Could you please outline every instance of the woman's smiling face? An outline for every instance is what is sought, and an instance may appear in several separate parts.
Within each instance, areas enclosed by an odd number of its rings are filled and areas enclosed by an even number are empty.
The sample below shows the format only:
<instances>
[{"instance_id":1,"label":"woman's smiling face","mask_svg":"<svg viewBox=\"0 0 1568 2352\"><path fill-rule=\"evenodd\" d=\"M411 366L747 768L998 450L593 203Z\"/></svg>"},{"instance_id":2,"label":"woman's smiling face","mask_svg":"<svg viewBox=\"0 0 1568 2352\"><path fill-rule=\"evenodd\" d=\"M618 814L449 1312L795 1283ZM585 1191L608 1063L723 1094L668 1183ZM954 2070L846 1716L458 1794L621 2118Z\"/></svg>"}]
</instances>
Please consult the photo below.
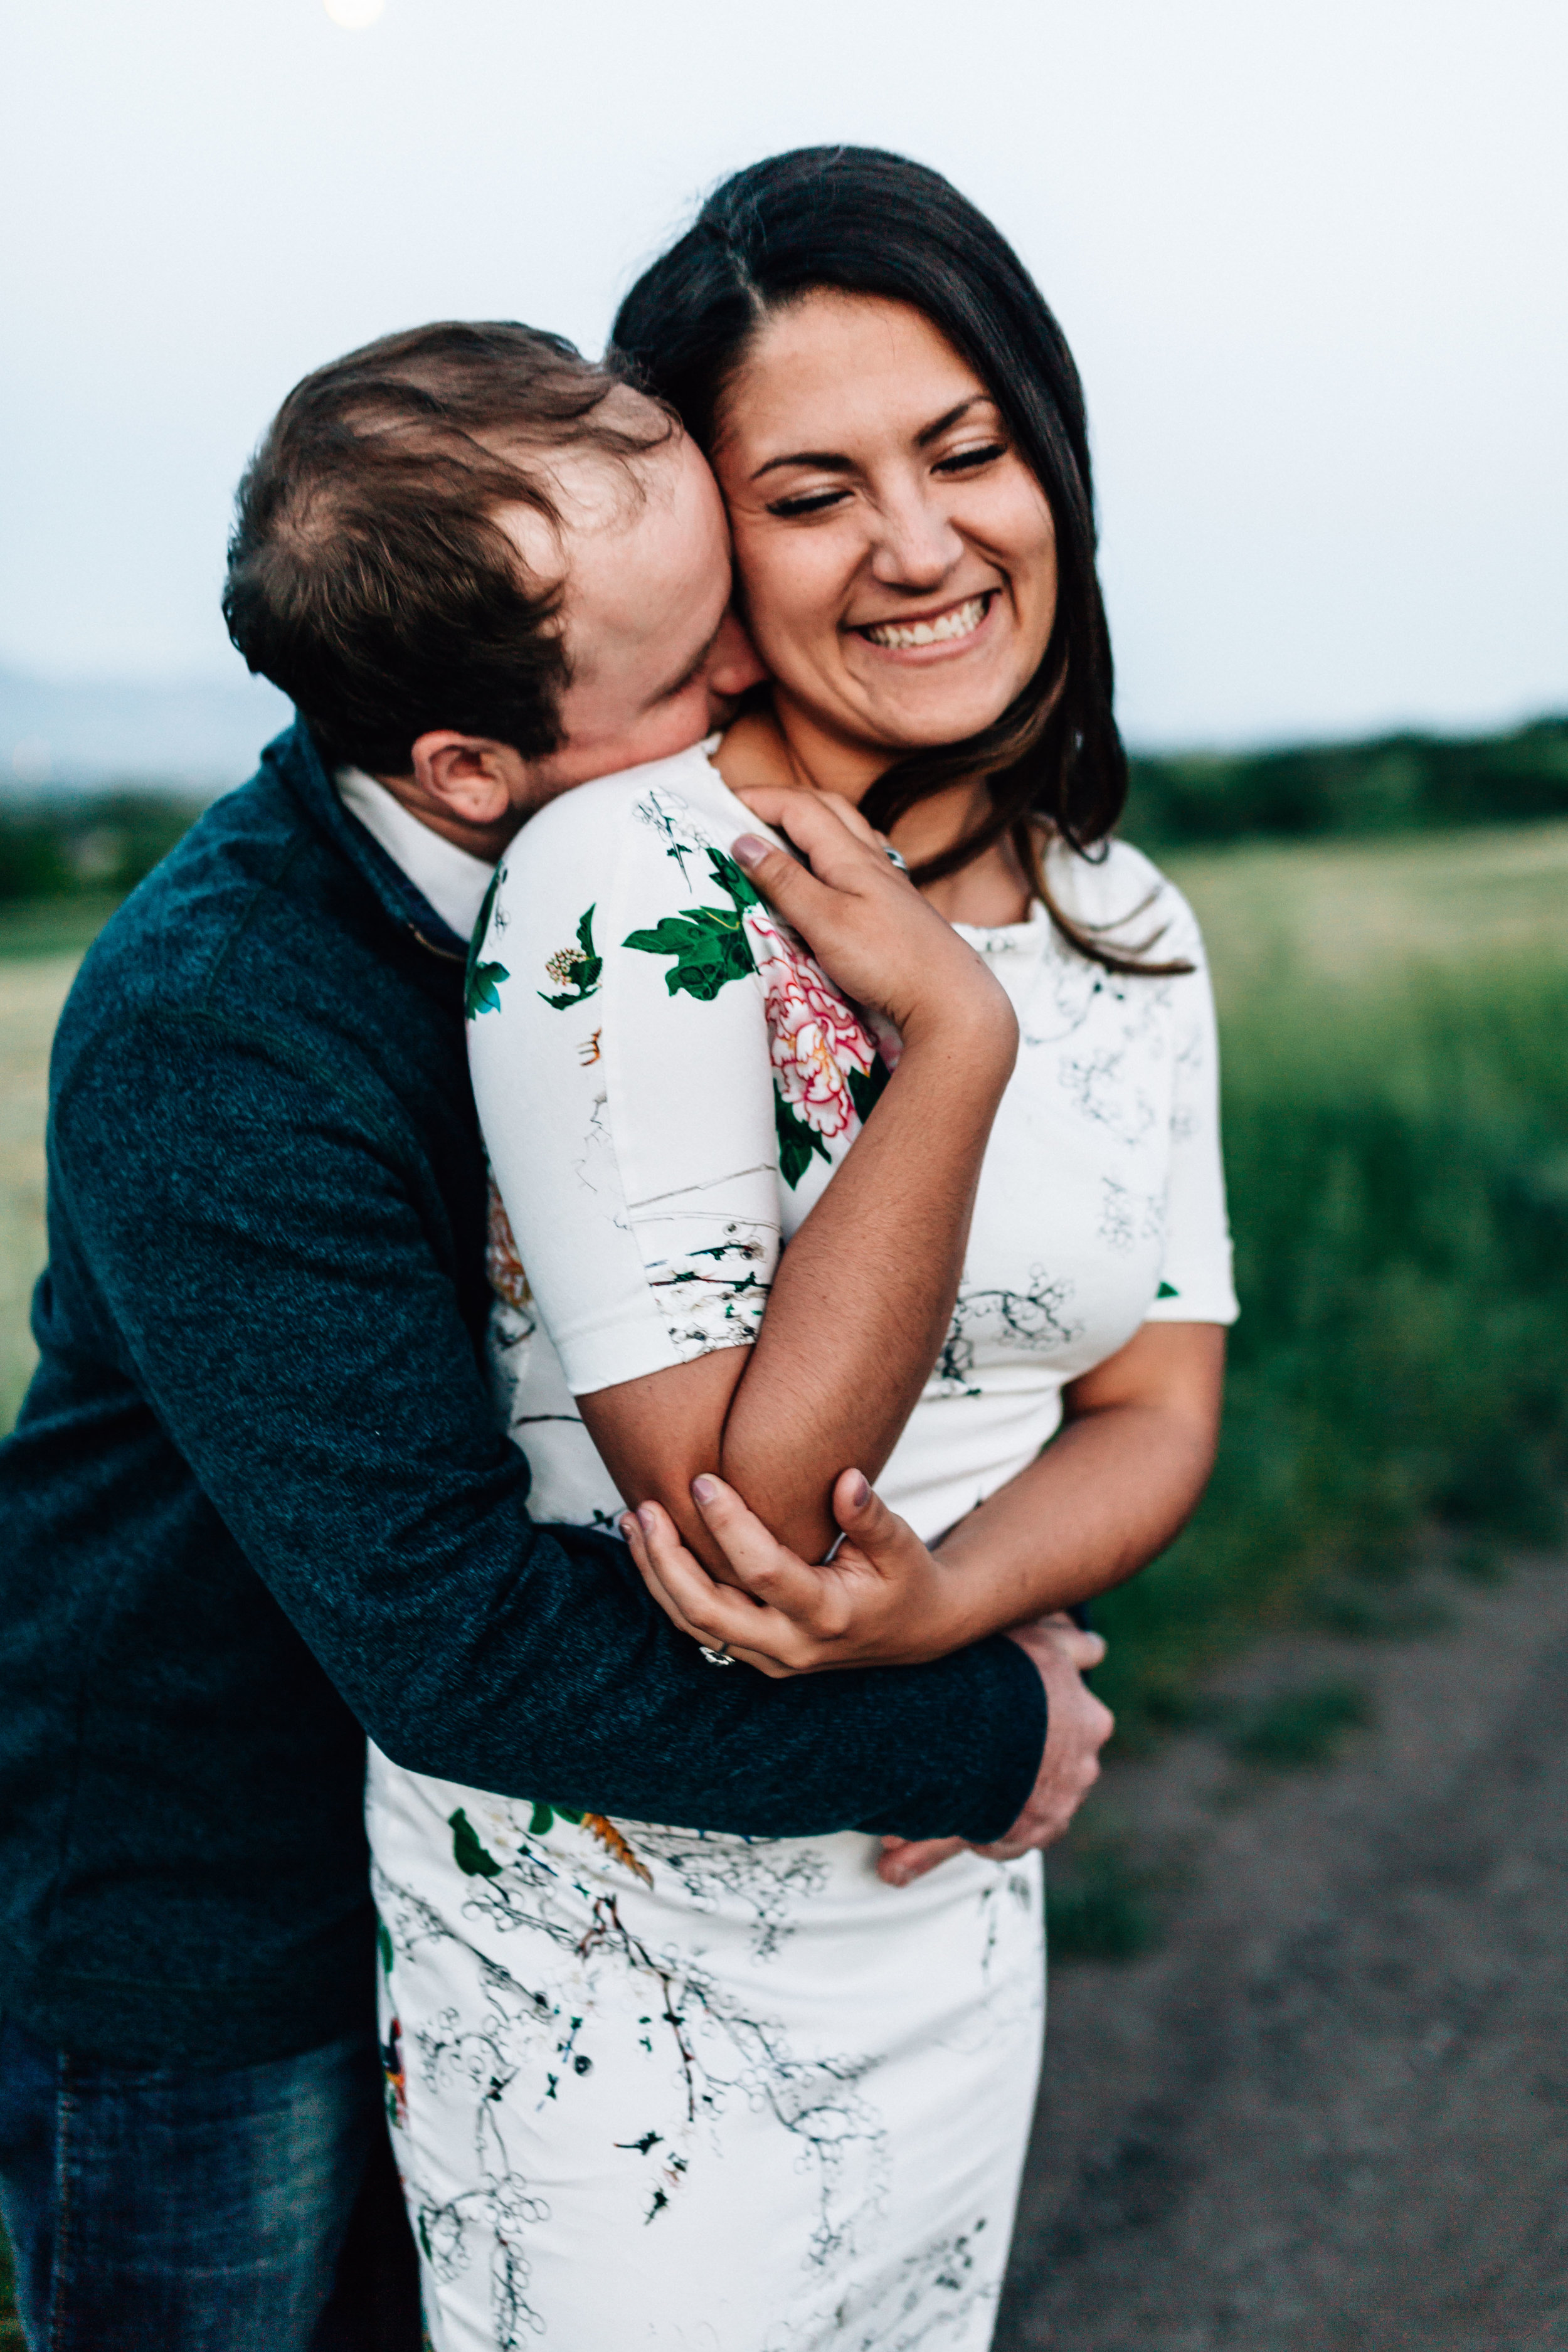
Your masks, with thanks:
<instances>
[{"instance_id":1,"label":"woman's smiling face","mask_svg":"<svg viewBox=\"0 0 1568 2352\"><path fill-rule=\"evenodd\" d=\"M775 704L787 733L801 727L846 748L889 754L961 740L994 723L1039 668L1052 631L1057 600L1055 536L1048 505L980 377L918 310L892 300L818 290L771 316L752 345L724 399L713 462L731 518L738 576L752 640L776 681Z\"/></svg>"}]
</instances>

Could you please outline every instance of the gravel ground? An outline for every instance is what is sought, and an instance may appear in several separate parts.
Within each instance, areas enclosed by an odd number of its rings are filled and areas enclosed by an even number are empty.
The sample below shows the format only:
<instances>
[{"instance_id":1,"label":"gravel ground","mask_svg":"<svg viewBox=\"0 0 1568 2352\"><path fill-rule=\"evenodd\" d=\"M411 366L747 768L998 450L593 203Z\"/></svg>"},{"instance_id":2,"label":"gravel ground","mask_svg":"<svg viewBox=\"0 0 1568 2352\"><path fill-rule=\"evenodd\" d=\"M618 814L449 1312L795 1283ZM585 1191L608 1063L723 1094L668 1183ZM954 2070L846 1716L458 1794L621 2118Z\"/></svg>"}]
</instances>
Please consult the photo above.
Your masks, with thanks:
<instances>
[{"instance_id":1,"label":"gravel ground","mask_svg":"<svg viewBox=\"0 0 1568 2352\"><path fill-rule=\"evenodd\" d=\"M1060 1965L1054 1977L1046 2080L997 2352L1547 2352L1568 2346L1568 1573L1560 1559L1513 1559L1502 1585L1481 1589L1434 1570L1405 1599L1441 1628L1380 1641L1274 1636L1215 1688L1221 1706L1255 1706L1282 1685L1331 1678L1362 1686L1373 1717L1331 1765L1286 1776L1237 1762L1218 1723L1177 1736L1152 1759L1112 1769L1085 1836L1120 1823L1133 1865L1163 1877L1164 1938L1141 1959Z\"/></svg>"}]
</instances>

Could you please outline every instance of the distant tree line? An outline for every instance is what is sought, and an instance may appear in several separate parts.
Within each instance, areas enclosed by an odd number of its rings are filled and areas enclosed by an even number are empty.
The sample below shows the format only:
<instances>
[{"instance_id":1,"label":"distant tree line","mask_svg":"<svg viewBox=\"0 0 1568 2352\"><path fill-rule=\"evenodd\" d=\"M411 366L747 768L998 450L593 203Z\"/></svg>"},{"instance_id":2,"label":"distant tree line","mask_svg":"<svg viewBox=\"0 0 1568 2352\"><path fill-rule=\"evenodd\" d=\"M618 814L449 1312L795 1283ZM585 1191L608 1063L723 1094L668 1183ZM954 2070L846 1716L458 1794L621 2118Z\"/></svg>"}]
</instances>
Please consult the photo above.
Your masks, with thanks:
<instances>
[{"instance_id":1,"label":"distant tree line","mask_svg":"<svg viewBox=\"0 0 1568 2352\"><path fill-rule=\"evenodd\" d=\"M1568 815L1568 719L1552 719L1503 735L1467 740L1404 734L1365 742L1226 755L1134 756L1125 833L1152 849L1249 838L1385 834ZM122 790L0 799L0 902L90 896L118 898L133 887L189 827L203 803L172 793Z\"/></svg>"},{"instance_id":2,"label":"distant tree line","mask_svg":"<svg viewBox=\"0 0 1568 2352\"><path fill-rule=\"evenodd\" d=\"M183 835L205 803L179 794L123 790L0 800L0 902L93 897L118 898L127 894Z\"/></svg>"},{"instance_id":3,"label":"distant tree line","mask_svg":"<svg viewBox=\"0 0 1568 2352\"><path fill-rule=\"evenodd\" d=\"M1131 840L1152 847L1217 843L1247 838L1375 835L1538 819L1568 814L1568 719L1543 719L1511 733L1464 740L1407 733L1365 742L1227 755L1134 756L1130 803L1123 829Z\"/></svg>"}]
</instances>

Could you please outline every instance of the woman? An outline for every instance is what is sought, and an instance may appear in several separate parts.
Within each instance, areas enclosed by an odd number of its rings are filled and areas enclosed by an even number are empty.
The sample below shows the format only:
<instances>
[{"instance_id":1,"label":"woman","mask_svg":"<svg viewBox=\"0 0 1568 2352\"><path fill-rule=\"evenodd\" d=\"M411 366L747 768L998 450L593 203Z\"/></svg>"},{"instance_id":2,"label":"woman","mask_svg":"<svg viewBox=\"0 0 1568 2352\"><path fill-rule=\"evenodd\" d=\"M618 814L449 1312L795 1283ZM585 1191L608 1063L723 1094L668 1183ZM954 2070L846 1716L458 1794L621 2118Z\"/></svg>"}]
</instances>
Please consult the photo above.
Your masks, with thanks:
<instances>
[{"instance_id":1,"label":"woman","mask_svg":"<svg viewBox=\"0 0 1568 2352\"><path fill-rule=\"evenodd\" d=\"M1229 1279L1215 1128L1212 1017L1192 918L1144 860L1106 842L1125 785L1098 587L1082 406L1069 355L1038 294L998 235L934 173L865 150L781 157L731 180L624 305L616 341L710 453L731 509L743 610L775 686L718 744L569 793L528 826L503 866L479 968L475 1087L533 1297L500 1234L514 1431L536 1465L542 1507L575 1517L644 1503L633 1547L657 1596L723 1666L737 1657L771 1671L931 1655L1103 1591L1162 1549L1196 1501L1212 1456ZM989 2341L1033 2097L1042 1985L1037 1872L962 1854L903 1892L869 1836L751 1841L604 1820L584 1808L387 1784L374 1803L404 2162L426 2254L436 2344L712 2347L728 2352ZM729 1589L702 1514L724 1511L716 1465L807 1559L828 1548L832 1469L876 1471L889 1442L887 1387L864 1407L842 1369L908 1337L812 1288L816 1205L854 1202L873 1235L889 1184L926 1221L877 1278L930 1313L983 1145L964 1274L935 1370L887 1462L882 1489L939 1555L897 1589L848 1566ZM759 902L744 869L746 809L789 832L866 915L862 940L829 961L863 1019ZM865 819L887 831L926 895L921 908L866 848ZM1016 1071L994 1007L1005 995L1022 1037Z\"/></svg>"}]
</instances>

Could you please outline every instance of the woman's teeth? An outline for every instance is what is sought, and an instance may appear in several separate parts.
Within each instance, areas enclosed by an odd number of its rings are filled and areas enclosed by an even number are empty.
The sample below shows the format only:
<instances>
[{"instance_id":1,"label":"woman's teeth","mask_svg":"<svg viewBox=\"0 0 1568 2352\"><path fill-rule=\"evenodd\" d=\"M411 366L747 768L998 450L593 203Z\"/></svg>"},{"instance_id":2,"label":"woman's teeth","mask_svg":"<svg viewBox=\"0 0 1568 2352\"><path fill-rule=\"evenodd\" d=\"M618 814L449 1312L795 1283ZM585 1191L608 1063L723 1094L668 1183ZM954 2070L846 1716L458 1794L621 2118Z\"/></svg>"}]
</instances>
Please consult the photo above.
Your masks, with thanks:
<instances>
[{"instance_id":1,"label":"woman's teeth","mask_svg":"<svg viewBox=\"0 0 1568 2352\"><path fill-rule=\"evenodd\" d=\"M953 640L971 633L979 626L987 608L988 595L982 594L929 621L904 624L891 623L865 627L860 632L871 644L891 649L905 649Z\"/></svg>"}]
</instances>

